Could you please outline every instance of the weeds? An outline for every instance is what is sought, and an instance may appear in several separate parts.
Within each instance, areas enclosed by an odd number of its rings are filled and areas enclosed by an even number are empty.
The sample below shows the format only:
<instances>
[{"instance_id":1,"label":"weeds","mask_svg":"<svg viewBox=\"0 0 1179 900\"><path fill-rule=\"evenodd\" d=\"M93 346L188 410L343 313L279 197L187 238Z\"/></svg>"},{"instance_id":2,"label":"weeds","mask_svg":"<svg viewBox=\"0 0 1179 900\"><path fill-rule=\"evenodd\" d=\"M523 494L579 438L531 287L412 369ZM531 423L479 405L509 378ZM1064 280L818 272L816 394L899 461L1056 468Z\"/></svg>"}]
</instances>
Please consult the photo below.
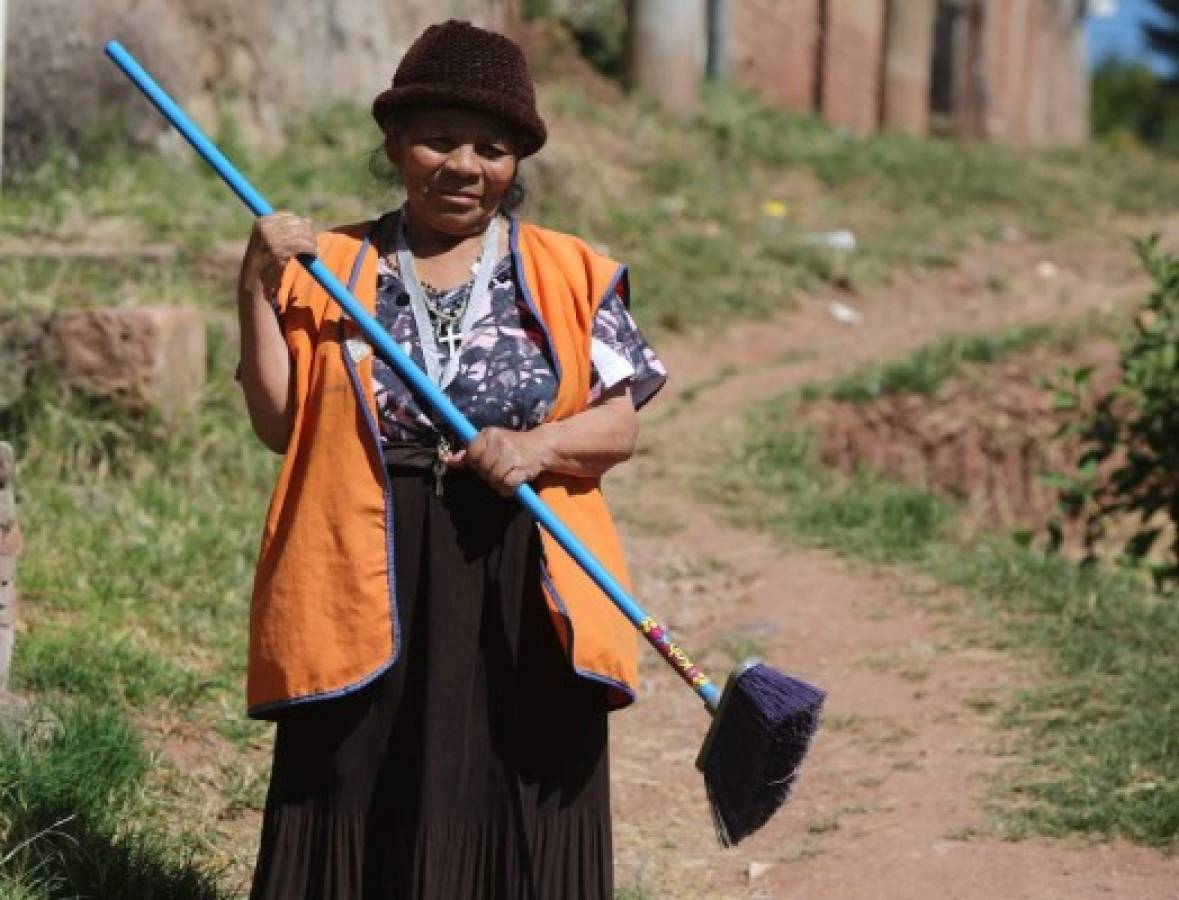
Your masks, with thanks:
<instances>
[{"instance_id":1,"label":"weeds","mask_svg":"<svg viewBox=\"0 0 1179 900\"><path fill-rule=\"evenodd\" d=\"M48 747L10 744L3 751L0 804L0 858L29 840L4 869L0 895L148 897L216 897L215 880L207 871L230 863L188 830L218 828L182 814L186 804L200 802L196 776L163 777L164 760L149 768L138 730L181 721L233 733L224 766L210 780L228 799L230 813L257 804L258 778L243 775L265 751L264 730L241 721L247 607L260 525L276 461L253 440L233 383L227 349L215 341L211 353L211 382L196 406L166 421L60 395L50 383L39 383L8 416L6 426L18 447L20 508L27 545L19 579L30 629L16 644L15 690L34 691L63 711L64 733ZM136 820L148 823L146 830L127 828Z\"/></svg>"},{"instance_id":2,"label":"weeds","mask_svg":"<svg viewBox=\"0 0 1179 900\"><path fill-rule=\"evenodd\" d=\"M0 896L54 898L81 896L155 898L161 900L213 900L222 896L213 876L192 863L191 855L157 832L129 829L126 824L137 801L135 791L149 765L140 740L132 726L118 715L105 710L78 708L63 713L60 729L45 747L37 746L30 738L0 740L0 860Z\"/></svg>"},{"instance_id":3,"label":"weeds","mask_svg":"<svg viewBox=\"0 0 1179 900\"><path fill-rule=\"evenodd\" d=\"M1104 389L1093 388L1091 366L1063 372L1054 385L1053 407L1064 420L1056 436L1078 440L1080 446L1072 470L1054 474L1062 516L1082 523L1086 561L1114 555L1106 549L1110 534L1132 523L1130 536L1119 542L1118 561L1149 569L1157 587L1173 591L1179 584L1179 493L1174 478L1179 457L1174 444L1179 412L1176 394L1179 383L1179 258L1160 251L1158 234L1137 242L1138 254L1153 283L1152 290L1138 305L1130 332L1122 343L1116 384ZM1058 520L1052 524L1054 546L1062 541L1062 528Z\"/></svg>"},{"instance_id":4,"label":"weeds","mask_svg":"<svg viewBox=\"0 0 1179 900\"><path fill-rule=\"evenodd\" d=\"M1057 349L1065 350L1075 345L1080 332L1097 328L1097 322L1087 322L1076 328L1064 328L1054 325L1029 325L997 333L945 338L919 349L904 359L880 366L870 366L824 389L812 388L806 396L813 398L820 394L838 400L865 404L883 396L902 394L934 395L946 381L961 371L964 365L995 363L1036 346L1051 344Z\"/></svg>"}]
</instances>

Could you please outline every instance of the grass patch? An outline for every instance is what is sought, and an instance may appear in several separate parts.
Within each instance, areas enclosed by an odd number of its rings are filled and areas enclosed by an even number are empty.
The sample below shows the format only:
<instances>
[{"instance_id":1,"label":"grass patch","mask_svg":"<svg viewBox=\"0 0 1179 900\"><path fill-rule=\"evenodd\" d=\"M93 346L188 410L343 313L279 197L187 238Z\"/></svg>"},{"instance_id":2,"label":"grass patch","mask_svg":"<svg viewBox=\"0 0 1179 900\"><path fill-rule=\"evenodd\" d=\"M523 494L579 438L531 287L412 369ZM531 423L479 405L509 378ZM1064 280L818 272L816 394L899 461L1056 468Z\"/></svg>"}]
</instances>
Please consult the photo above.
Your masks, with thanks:
<instances>
[{"instance_id":1,"label":"grass patch","mask_svg":"<svg viewBox=\"0 0 1179 900\"><path fill-rule=\"evenodd\" d=\"M196 681L192 674L165 660L155 653L132 646L128 639L112 640L96 636L88 629L65 629L57 631L44 628L21 639L16 664L23 687L45 695L55 693L104 706L127 705L140 708L151 701L166 699L174 703L190 700L196 692Z\"/></svg>"},{"instance_id":2,"label":"grass patch","mask_svg":"<svg viewBox=\"0 0 1179 900\"><path fill-rule=\"evenodd\" d=\"M541 87L542 105L553 126L553 146L523 169L532 197L525 211L545 224L580 234L631 265L639 321L650 330L698 330L735 317L765 316L790 305L795 295L826 283L865 288L886 281L896 269L945 267L979 241L996 238L1012 226L1035 238L1100 226L1118 215L1167 211L1179 203L1179 164L1144 155L1116 156L1100 149L1024 150L888 135L857 139L810 118L772 109L734 88L708 90L697 118L683 122L639 98L594 101L570 85L552 82ZM177 261L109 263L0 259L0 272L20 305L42 309L115 300L226 304L232 292L232 255L216 252L226 241L242 242L250 220L238 200L188 152L173 156L136 152L109 140L82 163L63 153L14 181L0 210L0 237L69 245L88 241L109 245L171 244L183 249ZM277 208L298 209L321 225L365 219L397 205L400 197L387 179L374 178L369 165L381 140L365 108L334 104L292 125L278 152L251 153L229 139L231 155ZM809 233L853 228L858 248L852 253L827 250L808 241Z\"/></svg>"},{"instance_id":3,"label":"grass patch","mask_svg":"<svg viewBox=\"0 0 1179 900\"><path fill-rule=\"evenodd\" d=\"M161 900L214 900L222 896L213 875L193 862L191 853L156 831L128 827L140 802L135 792L147 772L149 761L135 729L123 718L104 709L74 708L62 715L60 730L44 747L29 740L0 739L0 829L0 897L74 898L79 896L157 898Z\"/></svg>"},{"instance_id":4,"label":"grass patch","mask_svg":"<svg viewBox=\"0 0 1179 900\"><path fill-rule=\"evenodd\" d=\"M918 349L905 358L880 365L870 365L827 387L812 387L804 393L808 400L822 396L841 401L866 404L884 396L902 394L933 395L949 380L971 364L993 364L1035 347L1047 345L1061 351L1074 350L1083 335L1096 331L1101 325L1095 320L1072 326L1041 324L1017 327L996 333L947 337Z\"/></svg>"},{"instance_id":5,"label":"grass patch","mask_svg":"<svg viewBox=\"0 0 1179 900\"><path fill-rule=\"evenodd\" d=\"M111 806L108 819L79 818L46 833L22 850L10 892L29 891L35 896L215 897L215 870L231 886L246 879L253 839L230 838L235 812L256 806L261 787L256 770L265 764L268 728L245 721L242 700L248 607L258 540L277 461L252 435L232 372L230 349L214 340L210 353L210 382L195 407L165 421L62 395L43 382L5 416L5 436L16 444L18 501L27 545L18 576L28 631L17 639L13 689L36 694L62 710L67 730L48 747L7 746L0 781L0 816L8 852L54 823L61 804L82 810ZM200 772L166 766L160 742L178 725L199 733L209 729L227 737L219 770ZM89 744L103 778L87 770L65 786L92 779L102 797L59 800L42 796L58 770L77 764ZM225 800L212 805L222 815L209 817L209 791Z\"/></svg>"},{"instance_id":6,"label":"grass patch","mask_svg":"<svg viewBox=\"0 0 1179 900\"><path fill-rule=\"evenodd\" d=\"M1035 663L1041 676L1001 704L1001 721L1018 732L1022 759L1004 788L1000 822L1010 834L1083 832L1103 837L1118 836L1152 846L1174 848L1179 840L1179 704L1173 688L1179 681L1179 606L1152 593L1141 581L1124 573L1082 568L995 535L965 536L953 528L954 505L924 490L893 482L867 470L844 476L817 463L809 435L799 431L790 410L795 399L783 399L760 411L733 469L739 474L721 489L727 505L746 523L765 528L787 539L823 546L877 563L902 563L968 592L973 599L971 622L988 641L1004 650L1023 654Z\"/></svg>"}]
</instances>

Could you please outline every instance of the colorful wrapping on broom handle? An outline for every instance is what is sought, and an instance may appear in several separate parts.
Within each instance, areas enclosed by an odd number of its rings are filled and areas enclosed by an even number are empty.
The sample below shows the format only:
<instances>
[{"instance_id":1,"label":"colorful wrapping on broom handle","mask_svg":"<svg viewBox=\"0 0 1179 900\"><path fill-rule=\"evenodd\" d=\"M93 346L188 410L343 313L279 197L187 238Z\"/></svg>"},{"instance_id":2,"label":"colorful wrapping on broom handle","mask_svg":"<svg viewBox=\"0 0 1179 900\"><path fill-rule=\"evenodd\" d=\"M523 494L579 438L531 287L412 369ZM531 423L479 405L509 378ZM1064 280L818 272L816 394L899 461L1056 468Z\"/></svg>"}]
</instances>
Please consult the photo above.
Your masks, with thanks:
<instances>
[{"instance_id":1,"label":"colorful wrapping on broom handle","mask_svg":"<svg viewBox=\"0 0 1179 900\"><path fill-rule=\"evenodd\" d=\"M525 484L515 490L516 498L580 565L681 677L703 700L711 712L716 712L720 697L718 689L671 639L666 629L645 613L572 532L567 529L530 486ZM447 423L465 444L471 443L478 431L401 349L323 263L312 254L302 254L297 259L353 320L386 361L427 405ZM256 216L270 215L274 210L121 44L112 40L106 46L105 53L127 76L214 169Z\"/></svg>"}]
</instances>

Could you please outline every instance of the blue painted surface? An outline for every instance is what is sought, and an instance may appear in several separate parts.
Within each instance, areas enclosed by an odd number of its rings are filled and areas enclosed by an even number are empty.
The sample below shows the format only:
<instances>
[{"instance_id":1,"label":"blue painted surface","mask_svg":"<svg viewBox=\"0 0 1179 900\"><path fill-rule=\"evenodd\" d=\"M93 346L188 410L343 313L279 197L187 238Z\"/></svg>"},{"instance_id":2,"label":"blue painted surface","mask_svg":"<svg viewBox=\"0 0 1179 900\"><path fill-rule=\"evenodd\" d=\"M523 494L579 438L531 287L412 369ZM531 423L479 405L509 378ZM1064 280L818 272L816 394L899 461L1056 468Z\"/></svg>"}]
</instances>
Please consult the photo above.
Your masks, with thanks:
<instances>
[{"instance_id":1,"label":"blue painted surface","mask_svg":"<svg viewBox=\"0 0 1179 900\"><path fill-rule=\"evenodd\" d=\"M1161 75L1167 76L1176 73L1172 62L1148 49L1142 26L1148 22L1160 22L1166 24L1151 0L1117 0L1117 12L1112 18L1100 18L1091 14L1086 20L1086 45L1088 66L1093 69L1108 57L1144 62Z\"/></svg>"}]
</instances>

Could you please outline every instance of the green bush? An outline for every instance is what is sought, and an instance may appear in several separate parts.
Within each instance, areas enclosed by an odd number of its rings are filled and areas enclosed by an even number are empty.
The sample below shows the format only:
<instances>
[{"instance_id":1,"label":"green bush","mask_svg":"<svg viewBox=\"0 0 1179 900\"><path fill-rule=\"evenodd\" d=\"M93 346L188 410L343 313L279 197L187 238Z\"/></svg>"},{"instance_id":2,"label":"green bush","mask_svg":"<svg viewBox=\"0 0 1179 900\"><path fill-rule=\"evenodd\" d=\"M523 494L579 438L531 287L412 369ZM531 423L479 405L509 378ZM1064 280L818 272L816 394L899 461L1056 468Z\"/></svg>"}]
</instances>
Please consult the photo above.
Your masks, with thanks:
<instances>
[{"instance_id":1,"label":"green bush","mask_svg":"<svg viewBox=\"0 0 1179 900\"><path fill-rule=\"evenodd\" d=\"M576 44L579 54L596 69L610 78L621 80L625 73L626 55L626 5L615 0L580 0L563 6L560 12L554 10L551 0L524 0L523 11L526 19L554 21L568 32Z\"/></svg>"},{"instance_id":2,"label":"green bush","mask_svg":"<svg viewBox=\"0 0 1179 900\"><path fill-rule=\"evenodd\" d=\"M1058 435L1081 440L1075 471L1056 476L1062 511L1070 519L1083 521L1087 559L1094 560L1101 553L1111 524L1135 523L1132 535L1121 544L1122 560L1136 564L1147 560L1159 588L1179 584L1179 409L1179 258L1160 251L1158 235L1138 242L1139 255L1155 286L1138 308L1133 327L1120 352L1120 377L1111 388L1099 390L1091 388L1091 366L1068 372L1055 383L1055 408L1066 417ZM1055 526L1055 543L1060 543L1060 527ZM1168 545L1160 549L1160 538Z\"/></svg>"},{"instance_id":3,"label":"green bush","mask_svg":"<svg viewBox=\"0 0 1179 900\"><path fill-rule=\"evenodd\" d=\"M1090 113L1092 133L1118 146L1131 139L1169 153L1179 153L1179 95L1145 64L1112 58L1103 62L1094 74L1091 88Z\"/></svg>"}]
</instances>

